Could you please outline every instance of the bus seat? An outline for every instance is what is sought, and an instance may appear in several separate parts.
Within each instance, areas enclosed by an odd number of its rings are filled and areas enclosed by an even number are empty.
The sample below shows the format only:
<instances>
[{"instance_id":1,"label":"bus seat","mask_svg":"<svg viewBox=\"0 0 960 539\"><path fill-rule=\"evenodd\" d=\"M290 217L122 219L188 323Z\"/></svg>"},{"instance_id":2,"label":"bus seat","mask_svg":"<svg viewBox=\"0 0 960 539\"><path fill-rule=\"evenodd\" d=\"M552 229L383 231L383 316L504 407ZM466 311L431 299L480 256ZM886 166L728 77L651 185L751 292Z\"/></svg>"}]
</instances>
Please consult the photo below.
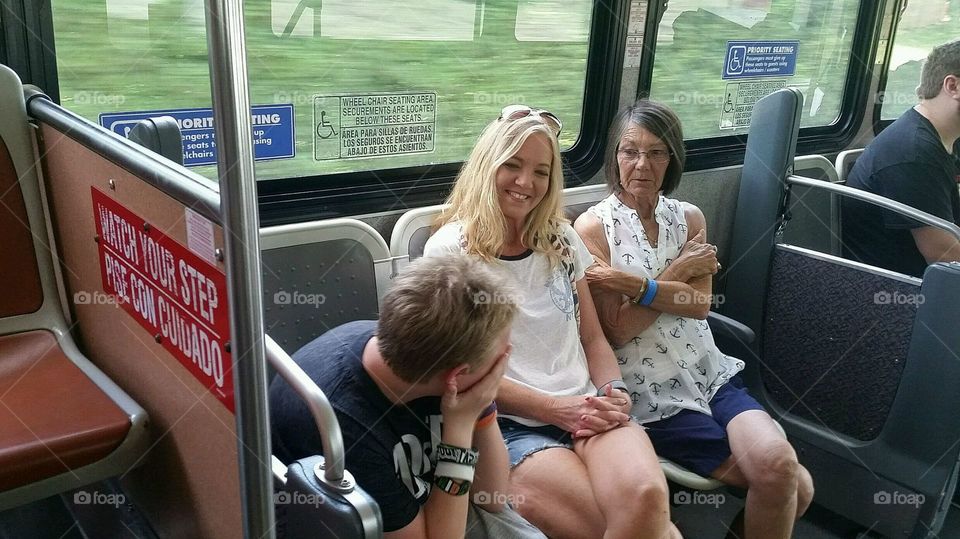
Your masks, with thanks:
<instances>
[{"instance_id":1,"label":"bus seat","mask_svg":"<svg viewBox=\"0 0 960 539\"><path fill-rule=\"evenodd\" d=\"M345 471L345 478L352 486L349 492L326 483L322 477L324 462L324 456L317 455L292 462L287 468L284 485L276 495L278 539L335 539L346 537L369 539L379 537L382 529L382 517L375 501L355 483L349 473ZM310 500L323 500L311 505Z\"/></svg>"},{"instance_id":2,"label":"bus seat","mask_svg":"<svg viewBox=\"0 0 960 539\"><path fill-rule=\"evenodd\" d=\"M585 211L609 195L609 189L605 183L600 184L588 185L565 189L563 193L564 216L572 223Z\"/></svg>"},{"instance_id":3,"label":"bus seat","mask_svg":"<svg viewBox=\"0 0 960 539\"><path fill-rule=\"evenodd\" d=\"M424 247L432 232L432 228L435 220L446 205L437 205L413 209L404 213L393 227L390 240L390 255L397 257L405 257L411 261L422 256Z\"/></svg>"},{"instance_id":4,"label":"bus seat","mask_svg":"<svg viewBox=\"0 0 960 539\"><path fill-rule=\"evenodd\" d=\"M6 491L92 463L105 457L120 445L130 428L130 421L123 411L70 361L50 331L34 330L0 337L0 391L4 405L0 413L0 491ZM43 395L43 404L37 401Z\"/></svg>"},{"instance_id":5,"label":"bus seat","mask_svg":"<svg viewBox=\"0 0 960 539\"><path fill-rule=\"evenodd\" d=\"M302 458L287 465L275 456L271 456L271 468L274 479L274 502L278 538L283 539L355 537L365 539L374 539L382 536L383 523L381 513L376 501L363 490L345 467L345 448L336 413L324 393L315 383L269 335L265 343L267 361L294 390L304 402L312 415L319 434L324 456L315 455Z\"/></svg>"},{"instance_id":6,"label":"bus seat","mask_svg":"<svg viewBox=\"0 0 960 539\"><path fill-rule=\"evenodd\" d=\"M0 116L6 120L0 124L0 182L4 191L0 220L0 232L7 255L0 264L0 274L8 286L0 301L0 422L0 511L24 504L122 473L136 465L148 445L147 413L76 348L64 318L42 204L34 135L27 120L22 83L13 71L0 64Z\"/></svg>"},{"instance_id":7,"label":"bus seat","mask_svg":"<svg viewBox=\"0 0 960 539\"><path fill-rule=\"evenodd\" d=\"M379 311L379 296L388 288L393 269L387 244L371 226L353 219L335 219L331 220L268 227L261 230L261 247L265 326L267 331L287 353L291 354L328 330L350 321L377 318Z\"/></svg>"},{"instance_id":8,"label":"bus seat","mask_svg":"<svg viewBox=\"0 0 960 539\"><path fill-rule=\"evenodd\" d=\"M742 376L752 394L785 429L800 461L813 476L818 504L887 537L938 533L956 487L960 426L953 416L960 405L960 395L943 382L960 378L960 366L954 351L960 348L960 311L960 265L939 263L928 267L923 280L789 244L775 244L775 234L797 182L789 177L799 123L800 95L783 89L756 102L747 146L734 239L734 261L727 270L728 286L724 313L742 321L757 333L754 344L717 341L722 348L736 345L748 365ZM803 185L845 197L844 189L827 182L807 182ZM889 501L893 495L915 503Z\"/></svg>"},{"instance_id":9,"label":"bus seat","mask_svg":"<svg viewBox=\"0 0 960 539\"><path fill-rule=\"evenodd\" d=\"M183 165L183 146L181 132L179 126L174 118L170 116L159 116L143 119L136 123L129 133L128 138L146 148L174 162L179 165Z\"/></svg>"},{"instance_id":10,"label":"bus seat","mask_svg":"<svg viewBox=\"0 0 960 539\"><path fill-rule=\"evenodd\" d=\"M845 184L847 178L857 159L865 150L861 148L842 151L837 156L835 163L835 167L838 177L838 181Z\"/></svg>"}]
</instances>

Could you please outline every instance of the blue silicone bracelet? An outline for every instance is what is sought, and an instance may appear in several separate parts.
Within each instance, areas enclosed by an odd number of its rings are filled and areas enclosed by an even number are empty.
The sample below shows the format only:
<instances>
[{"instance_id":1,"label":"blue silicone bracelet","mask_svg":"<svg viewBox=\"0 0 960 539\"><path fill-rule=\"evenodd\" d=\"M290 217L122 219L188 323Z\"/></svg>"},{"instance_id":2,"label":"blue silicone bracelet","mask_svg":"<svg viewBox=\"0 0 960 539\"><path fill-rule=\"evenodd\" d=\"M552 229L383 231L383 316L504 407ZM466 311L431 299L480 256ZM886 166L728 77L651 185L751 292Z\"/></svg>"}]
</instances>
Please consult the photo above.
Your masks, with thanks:
<instances>
[{"instance_id":1,"label":"blue silicone bracelet","mask_svg":"<svg viewBox=\"0 0 960 539\"><path fill-rule=\"evenodd\" d=\"M657 293L658 285L657 280L650 279L648 282L648 288L643 298L641 299L640 304L644 306L650 305L653 301Z\"/></svg>"}]
</instances>

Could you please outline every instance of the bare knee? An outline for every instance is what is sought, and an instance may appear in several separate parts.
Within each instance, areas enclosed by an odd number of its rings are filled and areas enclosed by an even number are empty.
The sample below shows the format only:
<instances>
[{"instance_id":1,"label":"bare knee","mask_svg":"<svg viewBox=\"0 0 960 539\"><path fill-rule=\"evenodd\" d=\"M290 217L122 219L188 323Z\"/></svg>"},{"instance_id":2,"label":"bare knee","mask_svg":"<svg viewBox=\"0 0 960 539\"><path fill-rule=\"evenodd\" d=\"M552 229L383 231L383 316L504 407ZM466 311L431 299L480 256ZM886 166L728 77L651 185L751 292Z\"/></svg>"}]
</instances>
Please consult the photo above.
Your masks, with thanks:
<instances>
[{"instance_id":1,"label":"bare knee","mask_svg":"<svg viewBox=\"0 0 960 539\"><path fill-rule=\"evenodd\" d=\"M752 466L753 472L749 478L749 488L756 489L769 495L778 497L791 496L797 491L801 467L797 460L795 451L787 440L774 440L766 443L756 451Z\"/></svg>"},{"instance_id":2,"label":"bare knee","mask_svg":"<svg viewBox=\"0 0 960 539\"><path fill-rule=\"evenodd\" d=\"M625 485L621 490L622 494L615 497L623 502L620 507L609 507L610 511L607 511L607 532L610 537L669 537L671 525L669 513L669 491L665 480L657 479ZM607 498L608 503L613 498Z\"/></svg>"}]
</instances>

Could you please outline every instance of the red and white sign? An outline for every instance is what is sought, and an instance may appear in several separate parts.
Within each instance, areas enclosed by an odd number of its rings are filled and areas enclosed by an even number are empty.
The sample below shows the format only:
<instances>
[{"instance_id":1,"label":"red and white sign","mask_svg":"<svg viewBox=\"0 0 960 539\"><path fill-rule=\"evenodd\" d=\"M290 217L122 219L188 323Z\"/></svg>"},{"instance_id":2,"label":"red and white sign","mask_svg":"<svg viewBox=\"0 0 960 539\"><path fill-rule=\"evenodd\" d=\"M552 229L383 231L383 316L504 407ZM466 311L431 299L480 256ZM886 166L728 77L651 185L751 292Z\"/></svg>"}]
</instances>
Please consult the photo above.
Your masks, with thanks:
<instances>
[{"instance_id":1,"label":"red and white sign","mask_svg":"<svg viewBox=\"0 0 960 539\"><path fill-rule=\"evenodd\" d=\"M231 355L225 349L229 336L226 277L220 270L95 188L91 187L103 289L109 294L115 294L119 304L142 326L153 335L181 364L231 411L235 411Z\"/></svg>"}]
</instances>

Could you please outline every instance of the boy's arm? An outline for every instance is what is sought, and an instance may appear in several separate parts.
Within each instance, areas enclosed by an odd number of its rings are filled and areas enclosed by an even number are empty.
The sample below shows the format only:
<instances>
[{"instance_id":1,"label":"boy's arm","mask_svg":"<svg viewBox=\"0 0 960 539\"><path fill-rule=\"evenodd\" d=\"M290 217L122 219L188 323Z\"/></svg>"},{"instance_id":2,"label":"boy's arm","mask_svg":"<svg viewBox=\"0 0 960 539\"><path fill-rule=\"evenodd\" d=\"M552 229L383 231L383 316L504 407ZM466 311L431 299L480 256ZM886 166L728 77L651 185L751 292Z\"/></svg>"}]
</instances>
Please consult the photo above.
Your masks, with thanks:
<instances>
[{"instance_id":1,"label":"boy's arm","mask_svg":"<svg viewBox=\"0 0 960 539\"><path fill-rule=\"evenodd\" d=\"M509 486L509 458L502 435L495 417L489 423L479 427L474 433L474 444L480 455L476 470L476 478L471 488L471 501L486 510L492 512L498 512L504 509Z\"/></svg>"}]
</instances>

